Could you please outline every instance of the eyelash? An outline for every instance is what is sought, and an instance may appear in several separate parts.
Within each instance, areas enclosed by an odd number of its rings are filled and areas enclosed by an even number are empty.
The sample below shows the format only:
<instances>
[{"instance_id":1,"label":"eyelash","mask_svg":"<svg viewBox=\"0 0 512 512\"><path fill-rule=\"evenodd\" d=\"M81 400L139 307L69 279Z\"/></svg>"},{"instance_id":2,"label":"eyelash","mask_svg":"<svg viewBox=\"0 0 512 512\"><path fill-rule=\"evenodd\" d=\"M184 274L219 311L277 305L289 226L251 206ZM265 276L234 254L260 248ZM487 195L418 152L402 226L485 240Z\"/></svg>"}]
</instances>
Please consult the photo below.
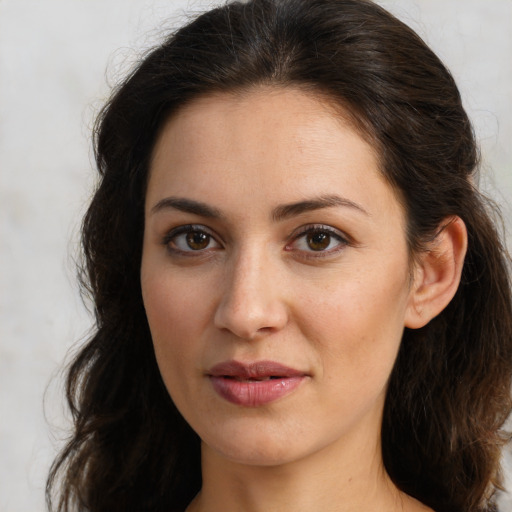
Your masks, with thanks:
<instances>
[{"instance_id":1,"label":"eyelash","mask_svg":"<svg viewBox=\"0 0 512 512\"><path fill-rule=\"evenodd\" d=\"M318 235L327 235L328 239L328 247L330 246L334 239L337 243L334 248L320 249L315 251L314 249L300 251L303 258L319 258L328 257L339 252L340 251L350 244L349 238L338 230L326 225L318 224L303 226L296 234L294 234L291 242L285 246L285 250L289 251L293 250L292 246L300 240L305 238L308 234L309 236Z\"/></svg>"},{"instance_id":2,"label":"eyelash","mask_svg":"<svg viewBox=\"0 0 512 512\"><path fill-rule=\"evenodd\" d=\"M222 248L222 244L218 242L216 238L205 226L189 224L177 227L169 231L163 238L162 243L171 253L188 257L204 256L205 252L213 249ZM310 249L312 250L303 249L298 251L302 257L307 259L328 257L339 252L351 244L350 238L332 227L320 224L302 226L299 231L291 235L292 241L286 244L285 249L288 253L294 251L293 245L297 243L306 236L323 235L327 236L327 248L322 248L318 250ZM180 235L189 235L192 234L207 235L207 246L200 249L196 249L190 248L189 241L185 240L184 243L188 245L189 249L181 249L176 245L176 241ZM335 248L328 248L335 240L337 242ZM209 247L213 240L217 247Z\"/></svg>"},{"instance_id":3,"label":"eyelash","mask_svg":"<svg viewBox=\"0 0 512 512\"><path fill-rule=\"evenodd\" d=\"M195 225L191 224L187 225L180 226L169 231L164 237L162 241L163 245L173 254L189 256L192 257L202 255L206 250L211 248L207 247L202 249L195 250L191 248L189 250L171 246L176 244L176 240L180 235L195 234L200 234L208 236L208 246L213 239L218 246L222 246L204 225ZM188 240L184 243L188 245Z\"/></svg>"}]
</instances>

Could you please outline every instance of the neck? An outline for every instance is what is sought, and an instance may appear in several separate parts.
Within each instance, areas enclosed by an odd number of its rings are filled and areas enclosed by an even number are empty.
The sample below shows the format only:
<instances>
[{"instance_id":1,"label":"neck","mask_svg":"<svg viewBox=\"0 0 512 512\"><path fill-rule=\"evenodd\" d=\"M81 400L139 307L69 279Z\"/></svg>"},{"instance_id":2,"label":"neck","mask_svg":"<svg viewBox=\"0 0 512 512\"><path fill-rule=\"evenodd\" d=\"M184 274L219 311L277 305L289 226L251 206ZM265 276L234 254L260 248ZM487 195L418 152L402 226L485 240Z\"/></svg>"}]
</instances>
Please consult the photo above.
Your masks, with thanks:
<instances>
[{"instance_id":1,"label":"neck","mask_svg":"<svg viewBox=\"0 0 512 512\"><path fill-rule=\"evenodd\" d=\"M397 512L428 511L416 501L400 492L391 481L383 466L379 440L370 443L367 438L363 445L356 443L358 450L353 450L354 443L343 446L331 446L300 460L275 466L254 466L231 461L204 445L202 451L203 486L201 491L186 512L293 512L365 512L378 509L383 512Z\"/></svg>"}]
</instances>

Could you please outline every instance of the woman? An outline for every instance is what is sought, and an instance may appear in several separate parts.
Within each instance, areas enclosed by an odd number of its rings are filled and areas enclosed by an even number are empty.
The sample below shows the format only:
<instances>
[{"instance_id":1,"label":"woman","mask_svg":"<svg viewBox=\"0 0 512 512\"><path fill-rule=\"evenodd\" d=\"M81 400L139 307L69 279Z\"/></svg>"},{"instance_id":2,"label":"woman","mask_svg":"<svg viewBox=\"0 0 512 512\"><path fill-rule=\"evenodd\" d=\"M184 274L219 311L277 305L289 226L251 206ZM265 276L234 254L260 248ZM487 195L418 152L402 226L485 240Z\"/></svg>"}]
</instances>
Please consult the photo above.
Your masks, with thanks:
<instances>
[{"instance_id":1,"label":"woman","mask_svg":"<svg viewBox=\"0 0 512 512\"><path fill-rule=\"evenodd\" d=\"M184 27L148 55L117 90L98 120L95 145L101 180L83 224L84 283L96 304L97 330L68 371L68 399L75 418L75 434L54 465L48 483L49 504L59 474L63 479L56 506L60 510L157 511L280 510L490 512L499 482L499 455L507 436L500 430L510 411L512 359L512 305L505 253L484 200L472 185L479 159L472 130L451 75L414 32L372 2L361 0L254 0L214 9Z\"/></svg>"}]
</instances>

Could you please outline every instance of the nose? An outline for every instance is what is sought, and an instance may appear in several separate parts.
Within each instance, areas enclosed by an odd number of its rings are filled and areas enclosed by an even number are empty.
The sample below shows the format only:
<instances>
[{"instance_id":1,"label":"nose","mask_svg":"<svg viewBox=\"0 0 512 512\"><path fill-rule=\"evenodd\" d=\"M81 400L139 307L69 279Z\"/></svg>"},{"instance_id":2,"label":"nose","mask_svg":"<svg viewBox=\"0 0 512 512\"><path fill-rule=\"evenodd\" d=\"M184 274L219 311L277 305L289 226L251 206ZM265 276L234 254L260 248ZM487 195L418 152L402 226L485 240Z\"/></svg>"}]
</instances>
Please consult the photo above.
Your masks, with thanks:
<instances>
[{"instance_id":1,"label":"nose","mask_svg":"<svg viewBox=\"0 0 512 512\"><path fill-rule=\"evenodd\" d=\"M280 274L280 270L273 265L269 256L263 250L256 254L239 254L234 263L227 268L222 287L222 293L214 317L214 324L219 329L229 331L239 338L249 340L281 330L288 323L288 309L285 298L285 291Z\"/></svg>"}]
</instances>

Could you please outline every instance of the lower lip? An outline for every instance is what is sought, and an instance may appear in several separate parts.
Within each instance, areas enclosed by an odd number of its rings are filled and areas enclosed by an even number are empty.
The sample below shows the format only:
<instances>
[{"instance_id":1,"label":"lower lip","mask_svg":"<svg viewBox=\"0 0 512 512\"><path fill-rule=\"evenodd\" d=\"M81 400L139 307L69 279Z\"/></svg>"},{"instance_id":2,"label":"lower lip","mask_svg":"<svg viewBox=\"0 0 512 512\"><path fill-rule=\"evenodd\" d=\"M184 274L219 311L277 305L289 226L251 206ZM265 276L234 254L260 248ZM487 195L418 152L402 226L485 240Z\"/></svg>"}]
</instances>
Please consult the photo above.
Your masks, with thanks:
<instances>
[{"instance_id":1,"label":"lower lip","mask_svg":"<svg viewBox=\"0 0 512 512\"><path fill-rule=\"evenodd\" d=\"M214 390L224 399L234 404L249 407L256 407L273 402L290 394L298 387L305 378L305 376L298 376L288 377L258 381L256 380L247 380L243 381L230 378L210 376Z\"/></svg>"}]
</instances>

